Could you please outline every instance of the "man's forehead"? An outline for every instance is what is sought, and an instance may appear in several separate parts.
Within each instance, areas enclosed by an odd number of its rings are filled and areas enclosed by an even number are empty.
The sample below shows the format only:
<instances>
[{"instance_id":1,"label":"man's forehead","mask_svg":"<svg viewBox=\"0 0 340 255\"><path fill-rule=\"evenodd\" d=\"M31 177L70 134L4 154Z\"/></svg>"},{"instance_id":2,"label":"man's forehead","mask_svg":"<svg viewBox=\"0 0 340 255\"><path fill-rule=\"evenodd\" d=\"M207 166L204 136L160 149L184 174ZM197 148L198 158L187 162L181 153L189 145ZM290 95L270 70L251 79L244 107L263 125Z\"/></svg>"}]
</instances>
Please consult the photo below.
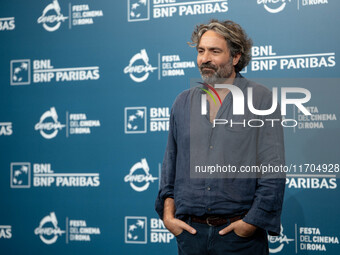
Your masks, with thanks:
<instances>
[{"instance_id":1,"label":"man's forehead","mask_svg":"<svg viewBox=\"0 0 340 255\"><path fill-rule=\"evenodd\" d=\"M225 38L221 35L211 30L209 30L203 34L200 40L198 47L217 47L222 48L227 47L227 44Z\"/></svg>"}]
</instances>

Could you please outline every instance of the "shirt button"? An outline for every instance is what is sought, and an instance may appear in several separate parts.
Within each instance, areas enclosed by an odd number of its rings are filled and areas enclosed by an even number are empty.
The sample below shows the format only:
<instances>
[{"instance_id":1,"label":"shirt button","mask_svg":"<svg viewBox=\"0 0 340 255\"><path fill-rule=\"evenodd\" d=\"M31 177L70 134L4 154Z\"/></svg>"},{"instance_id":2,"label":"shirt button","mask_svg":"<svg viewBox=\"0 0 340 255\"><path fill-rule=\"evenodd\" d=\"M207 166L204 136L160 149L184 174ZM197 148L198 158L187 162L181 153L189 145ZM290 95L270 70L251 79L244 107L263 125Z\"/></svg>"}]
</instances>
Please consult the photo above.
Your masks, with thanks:
<instances>
[{"instance_id":1,"label":"shirt button","mask_svg":"<svg viewBox=\"0 0 340 255\"><path fill-rule=\"evenodd\" d=\"M207 190L210 191L212 189L209 187L207 187Z\"/></svg>"},{"instance_id":2,"label":"shirt button","mask_svg":"<svg viewBox=\"0 0 340 255\"><path fill-rule=\"evenodd\" d=\"M213 146L211 144L210 149L213 149Z\"/></svg>"}]
</instances>

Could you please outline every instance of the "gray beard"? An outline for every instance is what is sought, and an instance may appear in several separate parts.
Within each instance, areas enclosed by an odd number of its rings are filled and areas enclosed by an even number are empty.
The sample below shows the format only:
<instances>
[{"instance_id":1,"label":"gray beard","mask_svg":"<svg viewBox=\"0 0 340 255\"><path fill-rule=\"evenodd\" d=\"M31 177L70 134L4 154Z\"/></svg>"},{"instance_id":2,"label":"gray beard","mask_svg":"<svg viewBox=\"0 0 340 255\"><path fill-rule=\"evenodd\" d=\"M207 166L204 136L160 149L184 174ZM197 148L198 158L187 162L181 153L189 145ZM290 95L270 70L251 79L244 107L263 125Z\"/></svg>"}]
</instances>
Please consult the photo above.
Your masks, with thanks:
<instances>
[{"instance_id":1,"label":"gray beard","mask_svg":"<svg viewBox=\"0 0 340 255\"><path fill-rule=\"evenodd\" d=\"M217 84L222 81L222 79L216 71L214 74L210 76L204 75L201 74L201 76L204 82L208 84L213 85Z\"/></svg>"},{"instance_id":2,"label":"gray beard","mask_svg":"<svg viewBox=\"0 0 340 255\"><path fill-rule=\"evenodd\" d=\"M230 78L233 72L233 68L234 68L232 64L232 58L231 61L224 66L220 68L220 70L215 71L211 76L202 74L201 70L199 70L201 74L202 79L204 82L213 86L216 84L223 84L226 79Z\"/></svg>"}]
</instances>

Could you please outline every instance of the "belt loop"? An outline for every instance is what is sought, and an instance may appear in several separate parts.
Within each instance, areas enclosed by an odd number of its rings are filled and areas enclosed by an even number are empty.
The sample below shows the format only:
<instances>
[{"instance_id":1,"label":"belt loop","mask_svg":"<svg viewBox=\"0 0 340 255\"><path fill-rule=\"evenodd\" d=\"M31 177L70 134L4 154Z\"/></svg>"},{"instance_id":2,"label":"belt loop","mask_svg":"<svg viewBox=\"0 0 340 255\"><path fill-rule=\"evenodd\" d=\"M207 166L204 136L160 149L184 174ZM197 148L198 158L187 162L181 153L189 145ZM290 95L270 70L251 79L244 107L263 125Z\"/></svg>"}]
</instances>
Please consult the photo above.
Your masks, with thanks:
<instances>
[{"instance_id":1,"label":"belt loop","mask_svg":"<svg viewBox=\"0 0 340 255\"><path fill-rule=\"evenodd\" d=\"M188 220L187 224L191 226L192 219L190 215L188 218Z\"/></svg>"}]
</instances>

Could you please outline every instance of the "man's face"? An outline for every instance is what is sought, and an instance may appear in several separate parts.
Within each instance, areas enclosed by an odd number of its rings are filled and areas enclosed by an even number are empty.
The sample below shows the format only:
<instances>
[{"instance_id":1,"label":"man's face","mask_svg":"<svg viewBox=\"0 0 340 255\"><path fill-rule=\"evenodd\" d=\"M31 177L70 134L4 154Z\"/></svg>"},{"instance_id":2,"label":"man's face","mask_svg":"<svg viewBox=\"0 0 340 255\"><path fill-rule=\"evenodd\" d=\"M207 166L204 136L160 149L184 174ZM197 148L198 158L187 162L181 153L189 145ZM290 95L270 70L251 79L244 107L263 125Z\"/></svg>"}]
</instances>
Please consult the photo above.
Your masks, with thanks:
<instances>
[{"instance_id":1,"label":"man's face","mask_svg":"<svg viewBox=\"0 0 340 255\"><path fill-rule=\"evenodd\" d=\"M235 77L235 72L234 65L238 64L239 54L233 58L230 56L230 52L226 41L224 37L213 31L209 30L204 33L202 37L197 48L198 52L197 59L197 63L203 80L207 83L213 85L226 79L231 77Z\"/></svg>"}]
</instances>

